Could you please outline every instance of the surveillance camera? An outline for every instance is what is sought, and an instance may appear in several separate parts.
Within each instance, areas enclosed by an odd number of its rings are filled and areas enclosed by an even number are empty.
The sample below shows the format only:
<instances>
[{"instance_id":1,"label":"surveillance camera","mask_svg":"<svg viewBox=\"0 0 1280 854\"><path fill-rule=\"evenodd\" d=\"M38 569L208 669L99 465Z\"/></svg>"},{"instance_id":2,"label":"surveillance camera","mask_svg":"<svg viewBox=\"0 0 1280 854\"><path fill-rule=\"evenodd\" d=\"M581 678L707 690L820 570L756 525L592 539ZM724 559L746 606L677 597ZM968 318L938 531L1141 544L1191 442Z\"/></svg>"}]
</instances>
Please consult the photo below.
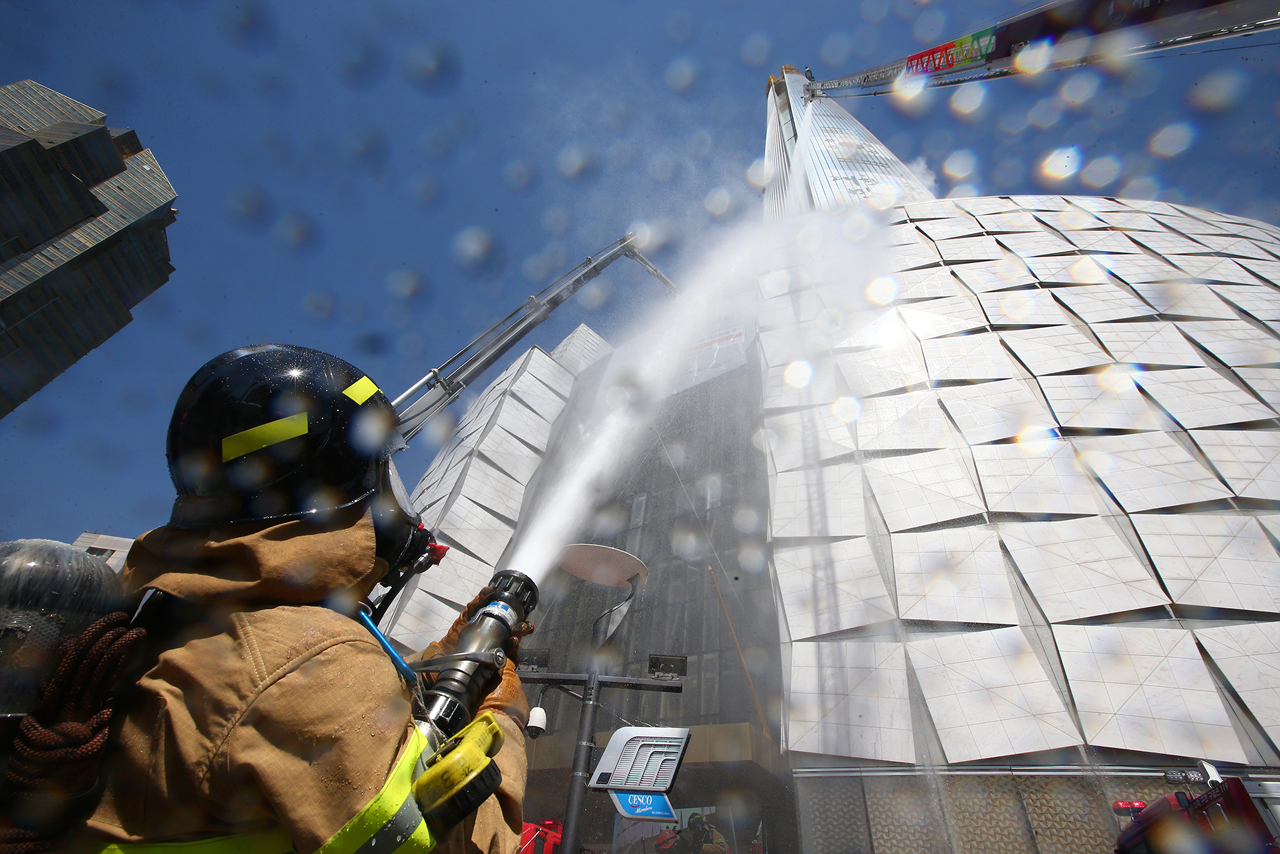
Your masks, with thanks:
<instances>
[{"instance_id":1,"label":"surveillance camera","mask_svg":"<svg viewBox=\"0 0 1280 854\"><path fill-rule=\"evenodd\" d=\"M1206 776L1207 782L1211 785L1217 785L1223 781L1220 773L1216 767L1204 760L1201 760L1197 763Z\"/></svg>"},{"instance_id":2,"label":"surveillance camera","mask_svg":"<svg viewBox=\"0 0 1280 854\"><path fill-rule=\"evenodd\" d=\"M525 733L530 739L535 739L542 735L546 728L547 721L546 710L539 706L533 708L529 714L528 722L525 728Z\"/></svg>"}]
</instances>

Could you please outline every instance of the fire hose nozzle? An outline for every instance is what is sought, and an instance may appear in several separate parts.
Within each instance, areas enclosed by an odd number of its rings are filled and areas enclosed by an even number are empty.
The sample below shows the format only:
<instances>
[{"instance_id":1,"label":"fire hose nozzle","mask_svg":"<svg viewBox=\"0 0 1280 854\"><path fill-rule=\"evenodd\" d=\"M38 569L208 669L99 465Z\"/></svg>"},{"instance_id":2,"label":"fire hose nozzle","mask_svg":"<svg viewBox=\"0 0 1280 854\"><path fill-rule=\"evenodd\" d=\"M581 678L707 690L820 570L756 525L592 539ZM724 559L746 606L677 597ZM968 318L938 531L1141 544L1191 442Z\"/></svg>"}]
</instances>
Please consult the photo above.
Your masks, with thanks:
<instances>
[{"instance_id":1,"label":"fire hose nozzle","mask_svg":"<svg viewBox=\"0 0 1280 854\"><path fill-rule=\"evenodd\" d=\"M428 668L439 671L435 683L424 693L426 717L447 736L452 736L468 724L476 714L485 688L505 664L505 646L518 626L526 621L536 607L538 599L537 586L529 577L515 570L500 570L489 581L491 592L459 635L454 653L443 660L438 668L424 662Z\"/></svg>"}]
</instances>

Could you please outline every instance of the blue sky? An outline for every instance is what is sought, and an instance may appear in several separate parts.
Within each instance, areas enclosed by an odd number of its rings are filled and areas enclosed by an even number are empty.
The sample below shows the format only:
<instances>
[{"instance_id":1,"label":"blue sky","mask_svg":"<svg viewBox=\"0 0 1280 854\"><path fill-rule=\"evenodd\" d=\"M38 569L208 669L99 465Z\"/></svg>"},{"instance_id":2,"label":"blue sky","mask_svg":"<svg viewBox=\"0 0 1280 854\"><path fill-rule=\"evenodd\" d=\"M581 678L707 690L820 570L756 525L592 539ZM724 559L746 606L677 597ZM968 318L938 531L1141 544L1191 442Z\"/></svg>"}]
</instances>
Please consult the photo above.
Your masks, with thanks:
<instances>
[{"instance_id":1,"label":"blue sky","mask_svg":"<svg viewBox=\"0 0 1280 854\"><path fill-rule=\"evenodd\" d=\"M919 49L1019 8L1014 3L893 0L784 4L753 2L440 3L393 0L355 4L211 0L38 3L10 0L0 32L0 83L31 78L108 113L108 125L133 127L177 188L179 217L168 232L175 274L134 311L135 321L0 422L0 540L34 536L70 540L86 529L130 537L166 522L172 494L164 459L164 436L177 392L203 361L237 345L277 341L326 349L362 367L393 396L559 273L637 225L651 235L647 255L674 279L733 223L761 216L758 191L745 176L764 150L765 80L785 62L834 78ZM918 164L937 180L937 195L1060 192L1154 197L1280 222L1280 49L1263 36L1209 45L1193 55L1137 61L1121 69L1071 71L1000 81L961 96L948 89L901 106L883 98L841 101L906 162ZM580 322L615 337L664 291L638 267L623 261L528 340L548 349ZM431 457L429 440L397 459L407 480L417 478ZM1056 151L1067 165L1056 178L1041 167Z\"/></svg>"}]
</instances>

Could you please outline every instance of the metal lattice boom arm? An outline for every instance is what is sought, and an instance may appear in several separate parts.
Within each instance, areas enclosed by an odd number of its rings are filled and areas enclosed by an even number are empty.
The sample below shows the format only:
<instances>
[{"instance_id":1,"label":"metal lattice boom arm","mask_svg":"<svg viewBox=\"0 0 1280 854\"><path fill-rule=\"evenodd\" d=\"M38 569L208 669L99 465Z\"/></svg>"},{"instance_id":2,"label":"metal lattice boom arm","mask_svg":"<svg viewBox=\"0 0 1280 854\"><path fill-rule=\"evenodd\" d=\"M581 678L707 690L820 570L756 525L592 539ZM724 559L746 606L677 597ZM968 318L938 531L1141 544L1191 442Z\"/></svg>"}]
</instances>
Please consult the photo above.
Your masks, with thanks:
<instances>
[{"instance_id":1,"label":"metal lattice boom arm","mask_svg":"<svg viewBox=\"0 0 1280 854\"><path fill-rule=\"evenodd\" d=\"M1056 0L933 47L853 75L805 84L806 95L877 95L891 92L897 79L906 76L924 77L926 86L935 87L1024 73L1018 62L1019 53L1034 43L1046 44L1054 49L1047 68L1064 68L1095 63L1120 56L1135 56L1183 47L1197 43L1257 33L1280 26L1279 7L1268 0L1166 0L1160 3L1118 3L1111 0Z\"/></svg>"},{"instance_id":2,"label":"metal lattice boom arm","mask_svg":"<svg viewBox=\"0 0 1280 854\"><path fill-rule=\"evenodd\" d=\"M392 402L398 413L398 428L406 442L416 435L429 420L446 408L471 384L570 297L620 257L629 257L636 261L675 294L675 286L642 255L636 245L638 235L631 232L596 255L588 258L485 331L439 367L433 369Z\"/></svg>"}]
</instances>

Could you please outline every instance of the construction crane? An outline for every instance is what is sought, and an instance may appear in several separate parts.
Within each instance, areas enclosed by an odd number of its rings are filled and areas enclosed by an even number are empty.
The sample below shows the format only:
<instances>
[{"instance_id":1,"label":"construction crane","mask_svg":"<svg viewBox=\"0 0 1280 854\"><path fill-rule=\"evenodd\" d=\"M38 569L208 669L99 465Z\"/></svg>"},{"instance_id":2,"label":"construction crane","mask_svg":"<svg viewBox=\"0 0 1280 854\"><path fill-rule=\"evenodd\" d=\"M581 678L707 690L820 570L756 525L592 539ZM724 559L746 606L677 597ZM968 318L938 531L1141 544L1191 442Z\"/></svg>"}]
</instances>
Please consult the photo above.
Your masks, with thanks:
<instances>
[{"instance_id":1,"label":"construction crane","mask_svg":"<svg viewBox=\"0 0 1280 854\"><path fill-rule=\"evenodd\" d=\"M825 81L812 80L805 85L806 96L874 96L894 91L904 78L913 78L925 87L941 87L1049 69L1066 68L1155 53L1200 43L1263 32L1280 26L1275 0L1055 0L933 47L859 73Z\"/></svg>"},{"instance_id":2,"label":"construction crane","mask_svg":"<svg viewBox=\"0 0 1280 854\"><path fill-rule=\"evenodd\" d=\"M637 234L630 233L585 260L482 333L440 366L433 369L391 402L398 412L397 428L407 443L427 422L454 402L463 391L537 326L547 319L554 310L616 260L627 257L636 261L673 293L677 290L670 280L641 254L637 246Z\"/></svg>"}]
</instances>

